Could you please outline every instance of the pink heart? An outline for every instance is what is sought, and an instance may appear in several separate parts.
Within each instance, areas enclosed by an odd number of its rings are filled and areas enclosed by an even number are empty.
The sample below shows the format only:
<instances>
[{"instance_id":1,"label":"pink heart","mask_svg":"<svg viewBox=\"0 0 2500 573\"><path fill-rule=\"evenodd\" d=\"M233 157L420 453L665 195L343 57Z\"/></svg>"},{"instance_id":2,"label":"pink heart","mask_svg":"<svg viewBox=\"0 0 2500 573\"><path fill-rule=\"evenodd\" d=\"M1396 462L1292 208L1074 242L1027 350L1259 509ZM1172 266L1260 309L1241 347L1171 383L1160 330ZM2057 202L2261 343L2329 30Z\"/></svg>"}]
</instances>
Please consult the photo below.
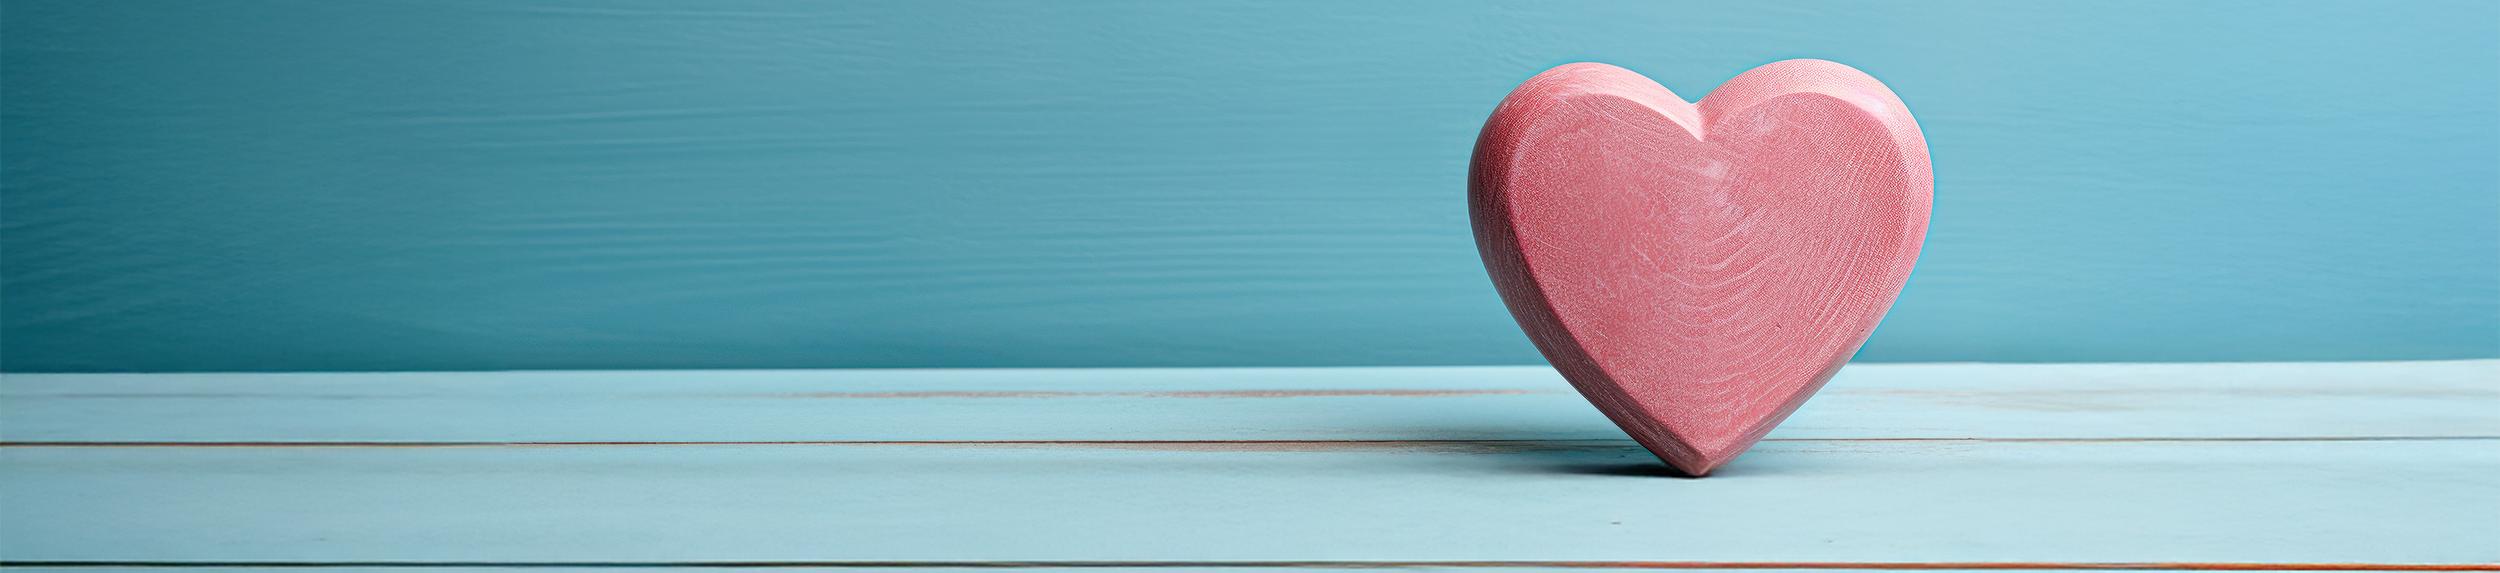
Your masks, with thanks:
<instances>
[{"instance_id":1,"label":"pink heart","mask_svg":"<svg viewBox=\"0 0 2500 573\"><path fill-rule=\"evenodd\" d=\"M1705 475L1745 451L1809 398L1859 349L1902 289L1921 247L1931 207L1932 179L1926 144L1909 111L1884 84L1850 67L1820 60L1788 60L1748 70L1693 105L1636 72L1597 63L1564 64L1530 79L1508 96L1487 122L1476 147L1470 178L1472 216L1481 255L1515 318L1551 363L1603 412L1658 457L1690 475Z\"/></svg>"}]
</instances>

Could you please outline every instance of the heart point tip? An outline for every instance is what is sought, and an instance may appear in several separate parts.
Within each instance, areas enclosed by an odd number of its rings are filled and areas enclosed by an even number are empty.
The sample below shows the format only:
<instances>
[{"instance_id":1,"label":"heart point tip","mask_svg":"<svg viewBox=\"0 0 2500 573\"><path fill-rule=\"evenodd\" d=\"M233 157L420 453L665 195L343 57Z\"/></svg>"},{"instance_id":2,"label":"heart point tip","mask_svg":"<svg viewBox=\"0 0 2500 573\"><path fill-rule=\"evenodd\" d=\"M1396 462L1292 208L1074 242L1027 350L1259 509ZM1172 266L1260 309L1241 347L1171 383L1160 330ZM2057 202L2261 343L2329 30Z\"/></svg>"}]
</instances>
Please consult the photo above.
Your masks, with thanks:
<instances>
[{"instance_id":1,"label":"heart point tip","mask_svg":"<svg viewBox=\"0 0 2500 573\"><path fill-rule=\"evenodd\" d=\"M1723 465L1723 462L1718 462L1703 460L1690 461L1674 460L1667 460L1667 464L1676 471L1688 477L1697 478L1707 477L1716 469Z\"/></svg>"},{"instance_id":2,"label":"heart point tip","mask_svg":"<svg viewBox=\"0 0 2500 573\"><path fill-rule=\"evenodd\" d=\"M1731 462L1743 453L1743 449L1720 448L1716 450L1698 451L1671 450L1665 451L1653 450L1666 464L1676 471L1690 477L1706 477L1716 470Z\"/></svg>"}]
</instances>

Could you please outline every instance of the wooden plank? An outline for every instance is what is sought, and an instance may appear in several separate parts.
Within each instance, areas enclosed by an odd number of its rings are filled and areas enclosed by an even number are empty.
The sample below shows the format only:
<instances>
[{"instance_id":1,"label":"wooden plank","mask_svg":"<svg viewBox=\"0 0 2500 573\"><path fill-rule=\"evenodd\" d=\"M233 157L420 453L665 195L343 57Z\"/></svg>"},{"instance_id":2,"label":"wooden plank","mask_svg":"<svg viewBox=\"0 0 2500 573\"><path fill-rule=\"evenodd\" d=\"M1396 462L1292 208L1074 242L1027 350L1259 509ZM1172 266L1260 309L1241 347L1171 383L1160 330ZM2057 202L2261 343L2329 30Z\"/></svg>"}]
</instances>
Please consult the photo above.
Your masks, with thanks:
<instances>
[{"instance_id":1,"label":"wooden plank","mask_svg":"<svg viewBox=\"0 0 2500 573\"><path fill-rule=\"evenodd\" d=\"M396 441L1209 440L1615 440L1624 436L1545 367L1416 368L532 372L340 374L0 375L0 439L11 441ZM1772 439L2350 438L2500 435L2500 360L2378 363L2073 365L1852 365L1775 434Z\"/></svg>"},{"instance_id":2,"label":"wooden plank","mask_svg":"<svg viewBox=\"0 0 2500 573\"><path fill-rule=\"evenodd\" d=\"M1707 480L1662 477L1657 462L1632 444L1046 444L918 446L777 446L326 448L2 447L0 557L10 561L568 562L839 561L947 562L1632 561L1883 563L2307 563L2468 564L2500 560L2500 440L2451 439L2377 442L1769 442Z\"/></svg>"}]
</instances>

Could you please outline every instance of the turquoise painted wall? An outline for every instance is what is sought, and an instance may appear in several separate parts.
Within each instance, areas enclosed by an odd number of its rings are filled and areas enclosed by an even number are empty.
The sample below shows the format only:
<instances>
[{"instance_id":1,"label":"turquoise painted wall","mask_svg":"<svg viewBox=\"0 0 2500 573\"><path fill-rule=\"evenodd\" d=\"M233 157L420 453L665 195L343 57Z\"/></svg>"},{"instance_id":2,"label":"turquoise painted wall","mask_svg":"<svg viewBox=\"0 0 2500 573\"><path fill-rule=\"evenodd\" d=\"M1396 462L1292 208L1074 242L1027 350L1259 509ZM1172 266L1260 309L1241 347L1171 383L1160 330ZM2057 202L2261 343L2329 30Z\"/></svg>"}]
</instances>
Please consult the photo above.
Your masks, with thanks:
<instances>
[{"instance_id":1,"label":"turquoise painted wall","mask_svg":"<svg viewBox=\"0 0 2500 573\"><path fill-rule=\"evenodd\" d=\"M2028 361L2320 360L2500 357L2500 2L1486 2L346 0L5 0L0 22L0 368L19 371L1150 365L1492 364L1537 362L1483 277L1465 223L1463 170L1476 127L1511 86L1550 65L1593 59L1640 70L1691 98L1752 65L1798 56L1842 60L1888 81L1919 115L1933 146L1938 191L1932 237L1906 294L1860 359Z\"/></svg>"}]
</instances>

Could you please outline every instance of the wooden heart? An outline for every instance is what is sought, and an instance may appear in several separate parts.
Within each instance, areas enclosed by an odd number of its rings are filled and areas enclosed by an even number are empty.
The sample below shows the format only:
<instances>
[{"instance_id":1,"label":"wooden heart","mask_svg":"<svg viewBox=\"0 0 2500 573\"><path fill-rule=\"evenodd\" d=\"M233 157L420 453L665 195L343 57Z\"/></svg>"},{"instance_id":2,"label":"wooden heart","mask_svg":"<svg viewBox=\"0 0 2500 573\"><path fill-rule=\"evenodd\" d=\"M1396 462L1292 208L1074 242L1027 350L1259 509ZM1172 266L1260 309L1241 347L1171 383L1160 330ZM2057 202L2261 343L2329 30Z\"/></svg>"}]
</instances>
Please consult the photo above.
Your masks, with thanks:
<instances>
[{"instance_id":1,"label":"wooden heart","mask_svg":"<svg viewBox=\"0 0 2500 573\"><path fill-rule=\"evenodd\" d=\"M1923 240L1931 207L1931 170L1924 139L1907 109L1884 84L1848 66L1820 60L1789 60L1748 70L1693 105L1636 72L1592 62L1560 66L1529 79L1502 102L1479 135L1470 175L1471 213L1481 256L1513 315L1544 355L1588 399L1651 452L1682 472L1703 476L1751 447L1823 385L1864 343L1906 282Z\"/></svg>"}]
</instances>

